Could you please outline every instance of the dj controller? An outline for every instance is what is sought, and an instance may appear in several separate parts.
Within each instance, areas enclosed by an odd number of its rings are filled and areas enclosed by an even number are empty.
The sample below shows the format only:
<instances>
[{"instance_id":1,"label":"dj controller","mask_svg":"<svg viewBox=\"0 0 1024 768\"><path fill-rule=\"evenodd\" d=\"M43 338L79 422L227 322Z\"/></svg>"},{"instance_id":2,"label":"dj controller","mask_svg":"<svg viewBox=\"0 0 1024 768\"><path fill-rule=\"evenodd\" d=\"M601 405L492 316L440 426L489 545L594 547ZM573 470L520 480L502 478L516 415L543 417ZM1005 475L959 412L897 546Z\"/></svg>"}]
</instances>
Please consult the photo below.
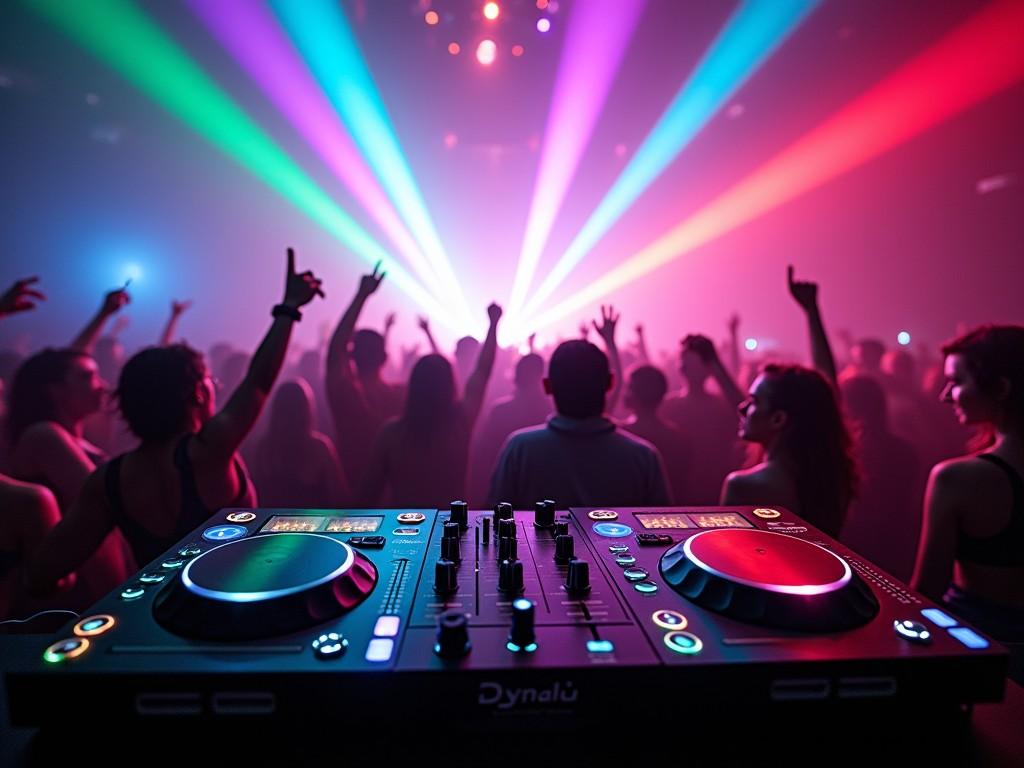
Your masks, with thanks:
<instances>
[{"instance_id":1,"label":"dj controller","mask_svg":"<svg viewBox=\"0 0 1024 768\"><path fill-rule=\"evenodd\" d=\"M507 506L472 512L463 501L446 510L347 510L225 509L32 652L4 663L11 721L19 725L45 725L60 702L77 702L77 717L118 723L174 717L205 721L268 717L304 722L328 720L351 723L372 713L416 710L419 721L433 717L483 725L530 719L545 725L616 712L616 719L660 712L679 724L723 705L764 710L805 706L818 708L886 701L906 707L943 702L956 706L1001 700L1008 656L994 642L784 509L754 507L558 509L546 500L527 512Z\"/></svg>"}]
</instances>

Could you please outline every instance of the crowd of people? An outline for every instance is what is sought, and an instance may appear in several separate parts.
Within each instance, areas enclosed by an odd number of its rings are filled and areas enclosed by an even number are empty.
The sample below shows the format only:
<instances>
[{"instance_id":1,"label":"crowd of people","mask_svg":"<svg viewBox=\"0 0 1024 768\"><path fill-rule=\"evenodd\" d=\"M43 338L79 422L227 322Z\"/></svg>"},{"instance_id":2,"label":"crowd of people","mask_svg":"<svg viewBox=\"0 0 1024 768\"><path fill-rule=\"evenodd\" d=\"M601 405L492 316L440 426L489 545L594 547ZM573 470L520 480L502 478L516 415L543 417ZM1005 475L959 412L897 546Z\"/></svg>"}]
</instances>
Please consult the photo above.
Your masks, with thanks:
<instances>
[{"instance_id":1,"label":"crowd of people","mask_svg":"<svg viewBox=\"0 0 1024 768\"><path fill-rule=\"evenodd\" d=\"M24 359L12 352L0 353L4 408L0 463L0 616L19 615L50 605L82 610L222 508L237 506L340 508L439 508L459 497L481 508L507 501L522 509L545 497L568 506L781 505L1016 649L1024 639L1024 327L988 325L961 334L933 357L838 333L835 351L826 331L816 284L795 279L792 266L783 285L807 324L812 366L740 353L738 317L732 317L720 348L705 334L684 335L677 354L651 358L641 324L630 342L619 348L619 316L610 305L575 337L550 348L502 349L497 342L502 308L489 305L486 338L462 337L450 356L436 344L427 318L417 320L430 352L420 356L416 347L389 355L390 314L382 330L360 326L360 313L387 282L379 268L361 280L324 349L289 350L290 335L306 304L324 296L319 278L299 270L289 248L284 293L262 342L252 355L220 342L205 355L174 338L188 302L175 302L159 343L128 357L110 323L130 301L127 289L112 291L68 347L41 350ZM0 317L35 309L44 296L35 277L15 282L0 298Z\"/></svg>"}]
</instances>

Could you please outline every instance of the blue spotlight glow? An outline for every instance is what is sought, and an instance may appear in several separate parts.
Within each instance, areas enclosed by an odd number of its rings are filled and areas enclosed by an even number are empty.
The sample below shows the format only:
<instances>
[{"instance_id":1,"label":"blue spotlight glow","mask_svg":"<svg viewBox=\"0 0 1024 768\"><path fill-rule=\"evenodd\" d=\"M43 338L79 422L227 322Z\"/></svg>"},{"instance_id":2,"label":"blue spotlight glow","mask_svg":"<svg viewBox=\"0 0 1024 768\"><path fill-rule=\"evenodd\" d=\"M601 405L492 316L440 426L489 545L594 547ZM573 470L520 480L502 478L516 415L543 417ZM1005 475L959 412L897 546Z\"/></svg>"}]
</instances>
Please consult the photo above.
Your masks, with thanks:
<instances>
[{"instance_id":1,"label":"blue spotlight glow","mask_svg":"<svg viewBox=\"0 0 1024 768\"><path fill-rule=\"evenodd\" d=\"M900 331L897 335L897 340L899 345L905 346L909 345L911 341L911 334L906 331Z\"/></svg>"},{"instance_id":2,"label":"blue spotlight glow","mask_svg":"<svg viewBox=\"0 0 1024 768\"><path fill-rule=\"evenodd\" d=\"M749 351L755 351L758 347L758 343L757 339L753 338L747 338L744 344L745 348Z\"/></svg>"},{"instance_id":3,"label":"blue spotlight glow","mask_svg":"<svg viewBox=\"0 0 1024 768\"><path fill-rule=\"evenodd\" d=\"M820 0L748 0L739 6L689 78L683 85L646 138L524 309L527 316L535 312L644 191L686 147L714 115L736 92L759 67L788 37L805 17L819 4Z\"/></svg>"}]
</instances>

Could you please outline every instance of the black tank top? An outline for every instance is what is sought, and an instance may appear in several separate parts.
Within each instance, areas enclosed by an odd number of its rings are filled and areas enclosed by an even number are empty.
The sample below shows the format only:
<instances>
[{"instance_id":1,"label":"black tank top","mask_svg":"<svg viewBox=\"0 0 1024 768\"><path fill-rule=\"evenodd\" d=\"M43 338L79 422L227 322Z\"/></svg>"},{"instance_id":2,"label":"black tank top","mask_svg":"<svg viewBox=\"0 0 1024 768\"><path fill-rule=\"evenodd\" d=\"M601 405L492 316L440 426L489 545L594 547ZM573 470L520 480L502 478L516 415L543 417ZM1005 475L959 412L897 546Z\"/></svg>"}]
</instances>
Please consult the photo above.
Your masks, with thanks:
<instances>
[{"instance_id":1,"label":"black tank top","mask_svg":"<svg viewBox=\"0 0 1024 768\"><path fill-rule=\"evenodd\" d=\"M1018 472L1009 464L999 457L992 454L979 454L977 458L988 462L1000 468L1008 478L1012 493L1012 507L1010 523L996 535L987 537L972 537L961 532L958 537L956 559L962 561L981 565L996 566L1017 566L1024 565L1024 482Z\"/></svg>"},{"instance_id":2,"label":"black tank top","mask_svg":"<svg viewBox=\"0 0 1024 768\"><path fill-rule=\"evenodd\" d=\"M107 464L105 480L105 490L113 515L114 521L131 547L137 564L142 567L161 555L189 532L210 518L213 512L205 507L200 497L193 470L188 457L188 446L193 434L183 436L174 449L173 461L180 478L181 511L171 532L164 536L154 534L125 512L122 500L120 486L121 463L124 456L118 456ZM233 463L239 480L239 493L234 502L226 506L237 506L248 494L249 479L236 458Z\"/></svg>"}]
</instances>

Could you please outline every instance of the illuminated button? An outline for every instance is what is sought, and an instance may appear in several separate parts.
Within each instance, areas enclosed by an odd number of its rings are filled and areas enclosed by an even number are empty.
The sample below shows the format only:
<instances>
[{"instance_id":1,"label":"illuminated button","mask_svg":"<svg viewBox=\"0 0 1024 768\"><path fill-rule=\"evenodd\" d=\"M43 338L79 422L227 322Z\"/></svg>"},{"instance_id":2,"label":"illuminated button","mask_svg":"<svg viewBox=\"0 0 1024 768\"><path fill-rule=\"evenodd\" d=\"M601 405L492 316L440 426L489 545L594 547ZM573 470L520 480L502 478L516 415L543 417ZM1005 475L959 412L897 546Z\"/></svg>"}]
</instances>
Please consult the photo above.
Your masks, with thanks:
<instances>
[{"instance_id":1,"label":"illuminated button","mask_svg":"<svg viewBox=\"0 0 1024 768\"><path fill-rule=\"evenodd\" d=\"M168 570L174 570L182 568L185 564L186 560L178 558L173 558L164 561L161 563L161 567Z\"/></svg>"},{"instance_id":2,"label":"illuminated button","mask_svg":"<svg viewBox=\"0 0 1024 768\"><path fill-rule=\"evenodd\" d=\"M148 572L142 574L138 577L139 581L145 584L161 583L166 577L166 573L154 572Z\"/></svg>"},{"instance_id":3,"label":"illuminated button","mask_svg":"<svg viewBox=\"0 0 1024 768\"><path fill-rule=\"evenodd\" d=\"M971 649L984 649L989 647L989 642L983 637L969 628L965 627L955 627L948 630L950 635L967 647Z\"/></svg>"},{"instance_id":4,"label":"illuminated button","mask_svg":"<svg viewBox=\"0 0 1024 768\"><path fill-rule=\"evenodd\" d=\"M629 552L629 547L625 545L621 544L613 544L608 547L609 551L614 554L624 553Z\"/></svg>"},{"instance_id":5,"label":"illuminated button","mask_svg":"<svg viewBox=\"0 0 1024 768\"><path fill-rule=\"evenodd\" d=\"M139 585L132 585L123 589L120 594L121 600L131 601L140 598L145 592L144 586Z\"/></svg>"},{"instance_id":6,"label":"illuminated button","mask_svg":"<svg viewBox=\"0 0 1024 768\"><path fill-rule=\"evenodd\" d=\"M81 620L74 627L74 634L82 637L86 637L100 635L112 628L115 624L115 620L113 616L105 614L91 616Z\"/></svg>"},{"instance_id":7,"label":"illuminated button","mask_svg":"<svg viewBox=\"0 0 1024 768\"><path fill-rule=\"evenodd\" d=\"M419 534L419 530L415 528L395 528L392 533L397 536L415 536Z\"/></svg>"},{"instance_id":8,"label":"illuminated button","mask_svg":"<svg viewBox=\"0 0 1024 768\"><path fill-rule=\"evenodd\" d=\"M237 512L228 514L226 518L229 522L242 523L250 522L256 519L256 513L245 511L247 512Z\"/></svg>"},{"instance_id":9,"label":"illuminated button","mask_svg":"<svg viewBox=\"0 0 1024 768\"><path fill-rule=\"evenodd\" d=\"M637 542L642 546L660 546L672 544L673 540L671 536L667 534L639 533L636 537Z\"/></svg>"},{"instance_id":10,"label":"illuminated button","mask_svg":"<svg viewBox=\"0 0 1024 768\"><path fill-rule=\"evenodd\" d=\"M218 526L214 526L205 530L202 535L203 538L209 541L221 542L236 539L246 535L247 529L241 526L235 525L222 525Z\"/></svg>"},{"instance_id":11,"label":"illuminated button","mask_svg":"<svg viewBox=\"0 0 1024 768\"><path fill-rule=\"evenodd\" d=\"M194 543L190 543L179 549L177 554L184 558L193 557L201 553L202 551L201 547Z\"/></svg>"},{"instance_id":12,"label":"illuminated button","mask_svg":"<svg viewBox=\"0 0 1024 768\"><path fill-rule=\"evenodd\" d=\"M73 659L84 653L88 648L90 644L89 640L81 637L74 637L61 640L50 645L44 652L43 657L46 662L55 663L69 659Z\"/></svg>"},{"instance_id":13,"label":"illuminated button","mask_svg":"<svg viewBox=\"0 0 1024 768\"><path fill-rule=\"evenodd\" d=\"M425 514L418 512L411 512L407 513L402 513L397 516L398 522L404 524L418 524L423 522L426 518Z\"/></svg>"},{"instance_id":14,"label":"illuminated button","mask_svg":"<svg viewBox=\"0 0 1024 768\"><path fill-rule=\"evenodd\" d=\"M587 650L590 653L596 653L605 654L614 652L614 644L609 640L588 640L586 644Z\"/></svg>"},{"instance_id":15,"label":"illuminated button","mask_svg":"<svg viewBox=\"0 0 1024 768\"><path fill-rule=\"evenodd\" d=\"M636 557L628 553L620 553L615 558L615 563L621 567L626 567L636 564Z\"/></svg>"},{"instance_id":16,"label":"illuminated button","mask_svg":"<svg viewBox=\"0 0 1024 768\"><path fill-rule=\"evenodd\" d=\"M597 509L598 510L593 510L588 513L588 517L593 520L604 521L609 521L618 519L619 515L615 510Z\"/></svg>"},{"instance_id":17,"label":"illuminated button","mask_svg":"<svg viewBox=\"0 0 1024 768\"><path fill-rule=\"evenodd\" d=\"M649 573L646 569L638 567L631 567L624 570L623 574L627 581L634 582L638 582L648 579Z\"/></svg>"},{"instance_id":18,"label":"illuminated button","mask_svg":"<svg viewBox=\"0 0 1024 768\"><path fill-rule=\"evenodd\" d=\"M927 627L923 623L910 620L894 620L894 629L900 636L912 642L923 644L930 644L932 640L932 636Z\"/></svg>"},{"instance_id":19,"label":"illuminated button","mask_svg":"<svg viewBox=\"0 0 1024 768\"><path fill-rule=\"evenodd\" d=\"M664 641L667 647L673 651L679 653L689 655L697 654L702 650L703 644L700 638L689 632L681 631L673 631L667 633L664 637Z\"/></svg>"},{"instance_id":20,"label":"illuminated button","mask_svg":"<svg viewBox=\"0 0 1024 768\"><path fill-rule=\"evenodd\" d=\"M643 594L655 594L658 590L658 585L652 581L640 581L634 584L634 589Z\"/></svg>"},{"instance_id":21,"label":"illuminated button","mask_svg":"<svg viewBox=\"0 0 1024 768\"><path fill-rule=\"evenodd\" d=\"M347 649L348 645L348 640L338 633L334 632L330 632L321 635L312 642L312 648L315 656L320 659L331 659L341 657Z\"/></svg>"},{"instance_id":22,"label":"illuminated button","mask_svg":"<svg viewBox=\"0 0 1024 768\"><path fill-rule=\"evenodd\" d=\"M632 535L633 531L631 527L622 523L606 522L601 522L593 524L592 530L597 534L604 537L615 538L623 538Z\"/></svg>"},{"instance_id":23,"label":"illuminated button","mask_svg":"<svg viewBox=\"0 0 1024 768\"><path fill-rule=\"evenodd\" d=\"M762 519L775 519L781 516L781 514L778 510L767 508L758 508L753 510L754 515Z\"/></svg>"},{"instance_id":24,"label":"illuminated button","mask_svg":"<svg viewBox=\"0 0 1024 768\"><path fill-rule=\"evenodd\" d=\"M947 628L956 626L959 622L947 614L937 608L926 608L921 611L922 615L941 628Z\"/></svg>"},{"instance_id":25,"label":"illuminated button","mask_svg":"<svg viewBox=\"0 0 1024 768\"><path fill-rule=\"evenodd\" d=\"M378 637L395 637L398 633L400 624L400 620L398 616L380 616L377 621L373 630L373 634Z\"/></svg>"},{"instance_id":26,"label":"illuminated button","mask_svg":"<svg viewBox=\"0 0 1024 768\"><path fill-rule=\"evenodd\" d=\"M685 616L676 611L670 610L660 610L652 613L652 619L653 623L662 628L670 630L682 630L687 626L688 622Z\"/></svg>"},{"instance_id":27,"label":"illuminated button","mask_svg":"<svg viewBox=\"0 0 1024 768\"><path fill-rule=\"evenodd\" d=\"M389 661L392 655L394 648L394 640L387 638L376 638L371 640L368 646L365 657L366 661L380 663Z\"/></svg>"}]
</instances>

